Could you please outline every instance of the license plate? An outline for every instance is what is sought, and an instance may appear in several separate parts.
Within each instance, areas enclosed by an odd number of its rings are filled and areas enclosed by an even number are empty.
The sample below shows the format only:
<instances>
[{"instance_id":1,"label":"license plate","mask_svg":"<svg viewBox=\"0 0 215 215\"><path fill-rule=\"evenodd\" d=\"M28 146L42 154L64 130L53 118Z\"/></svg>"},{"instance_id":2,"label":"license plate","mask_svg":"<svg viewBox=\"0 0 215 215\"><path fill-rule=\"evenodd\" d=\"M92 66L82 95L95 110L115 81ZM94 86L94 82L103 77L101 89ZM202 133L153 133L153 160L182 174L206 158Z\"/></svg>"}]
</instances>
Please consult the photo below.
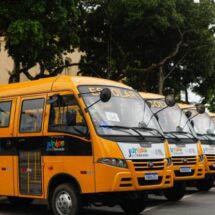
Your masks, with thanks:
<instances>
[{"instance_id":1,"label":"license plate","mask_svg":"<svg viewBox=\"0 0 215 215\"><path fill-rule=\"evenodd\" d=\"M152 180L158 180L158 174L156 173L145 173L145 180L149 180L147 181Z\"/></svg>"},{"instance_id":2,"label":"license plate","mask_svg":"<svg viewBox=\"0 0 215 215\"><path fill-rule=\"evenodd\" d=\"M180 170L181 173L190 173L192 171L190 167L181 167Z\"/></svg>"}]
</instances>

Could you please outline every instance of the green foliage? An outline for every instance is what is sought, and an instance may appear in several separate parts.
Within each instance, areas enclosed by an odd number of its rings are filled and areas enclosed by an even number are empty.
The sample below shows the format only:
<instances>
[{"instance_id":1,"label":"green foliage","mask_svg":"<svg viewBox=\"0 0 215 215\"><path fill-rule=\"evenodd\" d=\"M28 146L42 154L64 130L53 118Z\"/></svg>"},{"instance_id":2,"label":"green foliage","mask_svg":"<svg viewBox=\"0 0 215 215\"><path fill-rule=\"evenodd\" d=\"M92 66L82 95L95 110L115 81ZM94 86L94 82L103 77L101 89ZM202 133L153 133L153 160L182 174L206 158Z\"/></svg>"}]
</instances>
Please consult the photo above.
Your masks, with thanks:
<instances>
[{"instance_id":1,"label":"green foliage","mask_svg":"<svg viewBox=\"0 0 215 215\"><path fill-rule=\"evenodd\" d=\"M98 5L87 14L87 18L82 34L81 49L88 54L82 59L84 63L88 63L96 72L100 72L103 77L109 77L113 79L119 79L128 75L130 75L131 68L141 69L148 66L156 62L160 59L159 52L168 52L167 48L170 49L174 44L169 39L168 47L163 48L164 32L168 30L169 26L176 25L176 26L180 23L182 18L180 16L175 10L175 4L174 0L152 0L148 1L144 0L119 0L117 1L112 0L108 1L98 1ZM86 69L85 73L88 73L89 69L85 67Z\"/></svg>"},{"instance_id":2,"label":"green foliage","mask_svg":"<svg viewBox=\"0 0 215 215\"><path fill-rule=\"evenodd\" d=\"M72 52L77 47L86 54L82 57L80 66L82 74L107 78L115 80L122 80L138 90L157 91L166 87L173 87L178 94L182 90L186 90L192 83L196 83L194 90L205 98L205 102L209 102L212 109L215 105L215 69L215 43L214 39L215 27L210 24L215 24L215 4L210 0L201 0L199 4L194 4L192 0L54 0L50 1L42 0L0 0L0 34L6 37L6 47L10 56L14 58L16 68L12 75L16 76L23 72L29 79L45 77L45 69L49 71L49 76L53 76L62 71L64 64L62 54L68 52ZM31 77L26 71L36 64L40 64L41 72L35 77ZM19 69L20 65L27 70Z\"/></svg>"},{"instance_id":3,"label":"green foliage","mask_svg":"<svg viewBox=\"0 0 215 215\"><path fill-rule=\"evenodd\" d=\"M78 20L80 16L80 12L78 8L79 0L54 0L50 1L42 0L16 0L18 1L10 0L0 0L0 21L1 31L6 38L6 47L8 50L9 55L13 57L14 61L22 65L22 67L31 67L38 63L43 65L43 67L47 69L63 65L64 63L61 55L65 52L72 52L74 48L78 46L79 42L79 38L78 34L79 28Z\"/></svg>"},{"instance_id":4,"label":"green foliage","mask_svg":"<svg viewBox=\"0 0 215 215\"><path fill-rule=\"evenodd\" d=\"M116 0L90 1L83 1L86 3L83 8L87 8L83 25L81 37L81 50L87 53L82 59L82 74L93 75L98 74L103 77L118 80L123 79L127 83L139 90L158 91L158 68L162 66L164 73L163 75L165 86L174 87L178 92L182 89L187 89L192 82L198 82L199 89L208 76L214 76L214 35L214 28L208 28L210 24L214 23L215 13L215 4L208 0L201 0L201 4L194 4L192 0ZM90 4L95 6L89 8Z\"/></svg>"}]
</instances>

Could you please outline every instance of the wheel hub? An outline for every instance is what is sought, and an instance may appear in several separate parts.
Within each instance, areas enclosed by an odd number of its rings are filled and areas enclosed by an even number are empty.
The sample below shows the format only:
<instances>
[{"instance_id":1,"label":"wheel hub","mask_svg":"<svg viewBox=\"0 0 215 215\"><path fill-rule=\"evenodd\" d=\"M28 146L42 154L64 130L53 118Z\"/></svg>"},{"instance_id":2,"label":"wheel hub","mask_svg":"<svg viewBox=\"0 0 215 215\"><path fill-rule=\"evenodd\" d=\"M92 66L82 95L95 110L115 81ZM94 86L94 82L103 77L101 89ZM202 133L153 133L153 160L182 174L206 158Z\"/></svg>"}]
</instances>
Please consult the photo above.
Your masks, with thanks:
<instances>
[{"instance_id":1,"label":"wheel hub","mask_svg":"<svg viewBox=\"0 0 215 215\"><path fill-rule=\"evenodd\" d=\"M71 197L69 193L65 191L60 192L57 196L56 201L56 208L59 214L62 215L69 215L71 213L72 209L72 201Z\"/></svg>"}]
</instances>

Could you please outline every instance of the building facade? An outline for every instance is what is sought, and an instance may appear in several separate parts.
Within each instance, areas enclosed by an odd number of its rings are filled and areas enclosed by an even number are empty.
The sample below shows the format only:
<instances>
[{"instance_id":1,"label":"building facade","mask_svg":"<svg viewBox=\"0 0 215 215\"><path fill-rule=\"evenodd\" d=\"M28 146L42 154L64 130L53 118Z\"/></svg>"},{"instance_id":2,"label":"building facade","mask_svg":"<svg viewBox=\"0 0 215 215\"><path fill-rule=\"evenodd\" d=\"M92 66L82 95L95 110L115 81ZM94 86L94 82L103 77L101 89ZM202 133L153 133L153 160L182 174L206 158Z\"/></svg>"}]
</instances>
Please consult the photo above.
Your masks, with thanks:
<instances>
[{"instance_id":1,"label":"building facade","mask_svg":"<svg viewBox=\"0 0 215 215\"><path fill-rule=\"evenodd\" d=\"M0 37L0 84L7 84L9 79L9 74L12 70L13 72L14 64L13 59L10 57L9 56L7 50L5 50L5 42L3 37ZM81 57L81 53L77 50L73 53L70 53L66 55L63 56L65 61L66 61L69 63L79 63ZM78 66L73 66L71 67L63 69L65 70L61 73L64 75L70 75L72 76L77 75L78 70L79 72ZM39 72L39 68L40 67L36 66L30 70L31 74L34 75L38 73ZM28 80L25 75L22 74L20 78L21 83L22 82L25 81L29 81Z\"/></svg>"}]
</instances>

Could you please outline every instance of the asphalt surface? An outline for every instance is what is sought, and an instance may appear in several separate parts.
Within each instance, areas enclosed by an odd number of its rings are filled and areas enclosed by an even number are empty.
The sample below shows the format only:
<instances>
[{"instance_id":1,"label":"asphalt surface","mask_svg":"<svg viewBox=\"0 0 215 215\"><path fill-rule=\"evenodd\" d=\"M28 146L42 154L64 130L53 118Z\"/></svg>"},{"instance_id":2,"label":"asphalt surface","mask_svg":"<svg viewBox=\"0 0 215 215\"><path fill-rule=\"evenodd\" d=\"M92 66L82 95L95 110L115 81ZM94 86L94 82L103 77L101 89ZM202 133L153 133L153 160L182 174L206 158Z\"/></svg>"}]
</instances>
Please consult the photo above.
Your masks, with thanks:
<instances>
[{"instance_id":1,"label":"asphalt surface","mask_svg":"<svg viewBox=\"0 0 215 215\"><path fill-rule=\"evenodd\" d=\"M181 201L177 202L168 202L163 196L149 195L148 207L140 214L149 215L182 215L180 214L187 215L215 215L215 187L208 192L198 192L194 189L189 189L185 197ZM50 215L52 212L48 211L46 205L41 201L36 201L32 204L28 206L22 207L15 207L10 204L4 197L0 201L0 215L43 215ZM81 214L82 215L122 215L124 214L119 207L112 207L114 208L106 207L101 207L97 208L94 207L90 208L85 208Z\"/></svg>"}]
</instances>

